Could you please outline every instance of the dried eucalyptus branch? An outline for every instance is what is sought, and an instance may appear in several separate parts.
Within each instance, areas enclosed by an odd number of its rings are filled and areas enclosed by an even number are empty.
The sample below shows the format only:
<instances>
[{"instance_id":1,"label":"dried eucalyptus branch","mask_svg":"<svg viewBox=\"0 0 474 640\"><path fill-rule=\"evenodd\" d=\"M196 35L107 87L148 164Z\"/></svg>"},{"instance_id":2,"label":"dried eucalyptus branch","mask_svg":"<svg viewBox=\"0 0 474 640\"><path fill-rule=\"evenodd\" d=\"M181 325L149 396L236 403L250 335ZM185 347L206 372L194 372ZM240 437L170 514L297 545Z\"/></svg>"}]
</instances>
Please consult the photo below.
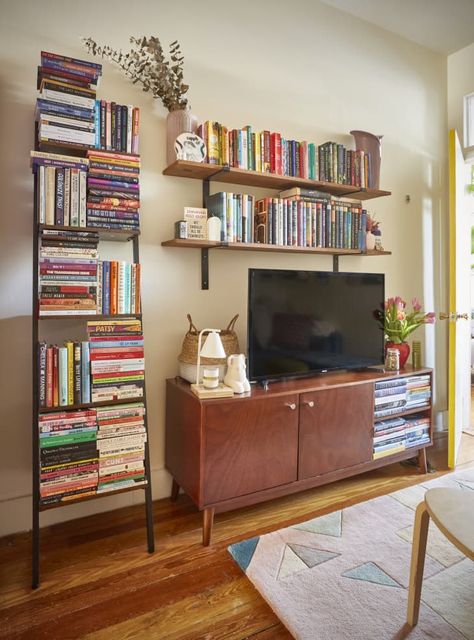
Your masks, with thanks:
<instances>
[{"instance_id":1,"label":"dried eucalyptus branch","mask_svg":"<svg viewBox=\"0 0 474 640\"><path fill-rule=\"evenodd\" d=\"M167 60L158 37L152 36L148 38L144 37L137 38L131 37L130 42L133 46L129 52L125 54L112 48L108 45L100 46L91 38L83 38L82 42L87 51L93 55L101 57L117 64L135 84L141 84L144 92L151 92L154 98L159 98L169 111L185 108L188 104L188 100L185 95L190 87L183 82L183 70L184 58L181 52L179 43L175 41L169 45L169 53L170 61Z\"/></svg>"}]
</instances>

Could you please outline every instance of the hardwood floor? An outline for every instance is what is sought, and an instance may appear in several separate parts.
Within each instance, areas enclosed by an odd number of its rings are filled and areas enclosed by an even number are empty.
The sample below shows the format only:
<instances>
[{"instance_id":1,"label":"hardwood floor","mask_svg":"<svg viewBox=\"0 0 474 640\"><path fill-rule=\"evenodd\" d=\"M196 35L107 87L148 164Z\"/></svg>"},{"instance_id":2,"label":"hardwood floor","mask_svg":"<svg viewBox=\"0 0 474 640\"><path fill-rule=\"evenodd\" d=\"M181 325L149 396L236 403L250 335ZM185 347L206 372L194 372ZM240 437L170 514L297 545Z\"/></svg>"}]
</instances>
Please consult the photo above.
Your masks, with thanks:
<instances>
[{"instance_id":1,"label":"hardwood floor","mask_svg":"<svg viewBox=\"0 0 474 640\"><path fill-rule=\"evenodd\" d=\"M30 589L30 537L28 533L0 539L0 638L38 640L108 639L219 640L286 640L292 638L226 551L227 546L236 541L267 532L422 481L425 477L414 467L397 464L326 486L245 509L216 515L212 545L207 548L201 547L201 517L187 496L180 495L176 503L163 499L154 503L156 553L147 555L144 510L142 506L132 507L56 525L42 530L42 584L36 592ZM446 472L446 439L443 434L429 453L429 461L437 469L429 478ZM463 434L462 461L474 460L474 437Z\"/></svg>"}]
</instances>

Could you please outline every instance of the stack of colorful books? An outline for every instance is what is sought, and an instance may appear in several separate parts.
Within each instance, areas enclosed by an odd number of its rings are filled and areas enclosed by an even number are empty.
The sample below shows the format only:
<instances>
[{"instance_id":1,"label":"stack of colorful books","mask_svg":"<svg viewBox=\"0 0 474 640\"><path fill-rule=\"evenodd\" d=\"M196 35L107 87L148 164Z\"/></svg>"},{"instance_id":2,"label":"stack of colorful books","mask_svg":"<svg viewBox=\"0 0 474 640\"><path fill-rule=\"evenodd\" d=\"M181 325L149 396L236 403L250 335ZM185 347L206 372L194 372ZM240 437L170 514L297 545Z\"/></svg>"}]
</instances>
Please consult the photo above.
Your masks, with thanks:
<instances>
[{"instance_id":1,"label":"stack of colorful books","mask_svg":"<svg viewBox=\"0 0 474 640\"><path fill-rule=\"evenodd\" d=\"M407 409L422 407L429 405L431 396L430 377L429 375L417 375L406 378L407 387L406 392L406 397Z\"/></svg>"},{"instance_id":2,"label":"stack of colorful books","mask_svg":"<svg viewBox=\"0 0 474 640\"><path fill-rule=\"evenodd\" d=\"M219 122L207 121L198 127L197 133L206 143L207 155L204 161L210 164L220 165L261 172L350 185L365 188L372 186L370 154L360 150L350 150L341 144L331 141L318 145L305 141L287 140L280 133L271 131L254 132L250 125L237 129L230 130Z\"/></svg>"},{"instance_id":3,"label":"stack of colorful books","mask_svg":"<svg viewBox=\"0 0 474 640\"><path fill-rule=\"evenodd\" d=\"M138 486L146 484L144 463L145 453L146 432L144 419L145 408L142 402L117 406L97 408L97 421L98 425L97 444L99 455L99 475L97 492L100 493Z\"/></svg>"},{"instance_id":4,"label":"stack of colorful books","mask_svg":"<svg viewBox=\"0 0 474 640\"><path fill-rule=\"evenodd\" d=\"M221 241L226 242L254 242L254 220L255 200L253 195L241 194L237 194L226 192L219 192L209 196L207 203L207 208L209 216L217 216L221 221Z\"/></svg>"},{"instance_id":5,"label":"stack of colorful books","mask_svg":"<svg viewBox=\"0 0 474 640\"><path fill-rule=\"evenodd\" d=\"M99 270L97 304L98 313L105 315L128 314L139 314L141 309L140 300L141 290L140 281L141 265L122 261L99 261Z\"/></svg>"},{"instance_id":6,"label":"stack of colorful books","mask_svg":"<svg viewBox=\"0 0 474 640\"><path fill-rule=\"evenodd\" d=\"M127 155L104 151L88 151L89 167L87 205L87 226L118 229L138 230L140 225L139 220L140 193L139 186L140 160L139 155Z\"/></svg>"},{"instance_id":7,"label":"stack of colorful books","mask_svg":"<svg viewBox=\"0 0 474 640\"><path fill-rule=\"evenodd\" d=\"M406 408L406 400L407 378L400 378L391 380L379 381L375 383L375 407L374 412L375 418L380 418L404 411Z\"/></svg>"},{"instance_id":8,"label":"stack of colorful books","mask_svg":"<svg viewBox=\"0 0 474 640\"><path fill-rule=\"evenodd\" d=\"M430 442L430 420L428 416L421 414L417 414L407 418L405 431L406 433L406 447L414 447L425 444Z\"/></svg>"},{"instance_id":9,"label":"stack of colorful books","mask_svg":"<svg viewBox=\"0 0 474 640\"><path fill-rule=\"evenodd\" d=\"M91 62L42 51L41 56L41 65L38 69L38 82L39 96L36 107L36 118L38 122L38 143L44 143L78 146L94 148L96 138L95 117L96 109L96 88L102 72L102 65Z\"/></svg>"},{"instance_id":10,"label":"stack of colorful books","mask_svg":"<svg viewBox=\"0 0 474 640\"><path fill-rule=\"evenodd\" d=\"M63 230L53 230L43 229L41 236L41 245L39 253L39 316L66 315L95 315L97 311L97 304L98 236L95 232L79 232Z\"/></svg>"},{"instance_id":11,"label":"stack of colorful books","mask_svg":"<svg viewBox=\"0 0 474 640\"><path fill-rule=\"evenodd\" d=\"M82 227L86 227L86 179L88 167L88 160L86 159L36 151L31 151L31 161L32 172L37 175L37 219L40 224Z\"/></svg>"},{"instance_id":12,"label":"stack of colorful books","mask_svg":"<svg viewBox=\"0 0 474 640\"><path fill-rule=\"evenodd\" d=\"M45 342L39 342L39 407L53 407L89 403L91 398L90 389L90 365L89 342L85 341L81 342L66 341L62 347L55 345L49 345Z\"/></svg>"},{"instance_id":13,"label":"stack of colorful books","mask_svg":"<svg viewBox=\"0 0 474 640\"><path fill-rule=\"evenodd\" d=\"M139 108L132 105L120 105L116 103L103 100L96 100L95 105L95 148L100 149L137 154L139 141Z\"/></svg>"},{"instance_id":14,"label":"stack of colorful books","mask_svg":"<svg viewBox=\"0 0 474 640\"><path fill-rule=\"evenodd\" d=\"M373 449L373 459L395 454L405 450L406 429L406 420L400 417L383 420L375 422L374 428Z\"/></svg>"},{"instance_id":15,"label":"stack of colorful books","mask_svg":"<svg viewBox=\"0 0 474 640\"><path fill-rule=\"evenodd\" d=\"M141 320L132 319L111 321L88 322L88 333L90 338L91 382L91 398L93 402L98 402L114 400L141 398L144 393L144 371L145 367L144 352L144 345Z\"/></svg>"},{"instance_id":16,"label":"stack of colorful books","mask_svg":"<svg viewBox=\"0 0 474 640\"><path fill-rule=\"evenodd\" d=\"M97 423L95 410L83 410L83 411L56 413L47 413L39 416L40 461L40 504L44 506L53 503L70 501L95 494L97 489L99 464L97 452Z\"/></svg>"}]
</instances>

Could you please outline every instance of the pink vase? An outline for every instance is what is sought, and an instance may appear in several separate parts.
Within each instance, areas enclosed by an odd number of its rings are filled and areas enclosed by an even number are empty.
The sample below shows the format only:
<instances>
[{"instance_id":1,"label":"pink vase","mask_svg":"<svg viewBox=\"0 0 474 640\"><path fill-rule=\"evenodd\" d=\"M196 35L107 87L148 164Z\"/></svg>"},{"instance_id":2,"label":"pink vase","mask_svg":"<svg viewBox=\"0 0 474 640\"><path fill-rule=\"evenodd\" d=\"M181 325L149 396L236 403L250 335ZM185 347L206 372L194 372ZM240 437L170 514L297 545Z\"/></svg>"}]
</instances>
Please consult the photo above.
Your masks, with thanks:
<instances>
[{"instance_id":1,"label":"pink vase","mask_svg":"<svg viewBox=\"0 0 474 640\"><path fill-rule=\"evenodd\" d=\"M383 136L375 135L365 131L353 130L349 132L354 136L356 149L362 150L366 153L370 153L370 168L368 180L368 187L370 188L379 189L380 181L381 146L381 140Z\"/></svg>"},{"instance_id":2,"label":"pink vase","mask_svg":"<svg viewBox=\"0 0 474 640\"><path fill-rule=\"evenodd\" d=\"M408 359L410 352L410 346L407 342L397 343L389 341L385 345L385 351L389 348L397 349L399 352L399 366L402 370Z\"/></svg>"},{"instance_id":3,"label":"pink vase","mask_svg":"<svg viewBox=\"0 0 474 640\"><path fill-rule=\"evenodd\" d=\"M197 118L191 112L189 108L171 110L168 114L166 122L167 130L167 164L168 166L176 160L176 153L174 147L175 141L178 136L183 133L195 133L197 129Z\"/></svg>"}]
</instances>

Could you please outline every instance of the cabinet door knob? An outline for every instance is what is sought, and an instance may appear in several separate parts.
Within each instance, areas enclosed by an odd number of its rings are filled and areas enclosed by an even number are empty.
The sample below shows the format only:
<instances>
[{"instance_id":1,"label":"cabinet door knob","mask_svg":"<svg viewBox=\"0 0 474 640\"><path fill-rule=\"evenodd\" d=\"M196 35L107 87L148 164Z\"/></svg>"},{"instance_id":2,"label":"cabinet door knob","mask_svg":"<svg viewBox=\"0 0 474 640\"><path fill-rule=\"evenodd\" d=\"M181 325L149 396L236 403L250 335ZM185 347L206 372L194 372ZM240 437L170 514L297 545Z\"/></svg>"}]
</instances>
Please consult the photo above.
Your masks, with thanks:
<instances>
[{"instance_id":1,"label":"cabinet door knob","mask_svg":"<svg viewBox=\"0 0 474 640\"><path fill-rule=\"evenodd\" d=\"M310 400L311 401L304 401L303 404L311 408L313 408L315 404L314 401Z\"/></svg>"},{"instance_id":2,"label":"cabinet door knob","mask_svg":"<svg viewBox=\"0 0 474 640\"><path fill-rule=\"evenodd\" d=\"M295 410L296 408L296 404L294 403L285 403L285 406L289 407L291 410Z\"/></svg>"}]
</instances>

